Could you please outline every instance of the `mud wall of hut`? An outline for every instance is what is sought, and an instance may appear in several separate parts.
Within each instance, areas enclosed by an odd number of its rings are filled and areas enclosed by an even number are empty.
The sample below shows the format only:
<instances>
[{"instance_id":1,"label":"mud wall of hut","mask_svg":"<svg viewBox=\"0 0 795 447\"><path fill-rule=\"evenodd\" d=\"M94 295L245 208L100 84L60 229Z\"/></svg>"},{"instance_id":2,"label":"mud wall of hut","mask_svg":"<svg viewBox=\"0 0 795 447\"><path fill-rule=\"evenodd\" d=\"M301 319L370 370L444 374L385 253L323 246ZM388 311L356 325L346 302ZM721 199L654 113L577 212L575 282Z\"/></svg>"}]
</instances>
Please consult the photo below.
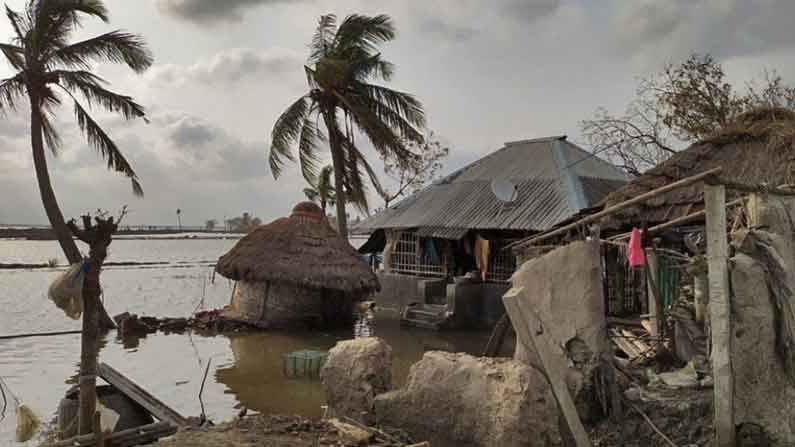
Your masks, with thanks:
<instances>
[{"instance_id":1,"label":"mud wall of hut","mask_svg":"<svg viewBox=\"0 0 795 447\"><path fill-rule=\"evenodd\" d=\"M331 323L328 319L335 317L345 320L350 318L352 313L351 304L352 300L320 289L306 288L289 282L252 282L240 281L237 286L232 299L232 306L244 320L255 322L265 327L272 328Z\"/></svg>"}]
</instances>

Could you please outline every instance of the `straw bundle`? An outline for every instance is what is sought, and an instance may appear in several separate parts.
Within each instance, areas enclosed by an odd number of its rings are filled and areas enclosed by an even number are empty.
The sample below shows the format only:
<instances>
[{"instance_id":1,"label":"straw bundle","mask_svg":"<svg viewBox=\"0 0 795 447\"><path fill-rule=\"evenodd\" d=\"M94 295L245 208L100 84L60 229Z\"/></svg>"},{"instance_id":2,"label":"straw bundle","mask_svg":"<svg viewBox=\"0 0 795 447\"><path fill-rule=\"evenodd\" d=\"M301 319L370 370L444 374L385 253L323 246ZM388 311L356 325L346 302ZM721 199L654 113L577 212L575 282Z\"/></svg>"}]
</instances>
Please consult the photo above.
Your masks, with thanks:
<instances>
[{"instance_id":1,"label":"straw bundle","mask_svg":"<svg viewBox=\"0 0 795 447\"><path fill-rule=\"evenodd\" d=\"M0 378L0 397L3 401L0 407L0 421L2 421L5 417L9 402L9 396L12 400L16 407L16 442L26 442L33 438L40 426L40 420L30 407L21 403L21 402L12 392L1 376Z\"/></svg>"}]
</instances>

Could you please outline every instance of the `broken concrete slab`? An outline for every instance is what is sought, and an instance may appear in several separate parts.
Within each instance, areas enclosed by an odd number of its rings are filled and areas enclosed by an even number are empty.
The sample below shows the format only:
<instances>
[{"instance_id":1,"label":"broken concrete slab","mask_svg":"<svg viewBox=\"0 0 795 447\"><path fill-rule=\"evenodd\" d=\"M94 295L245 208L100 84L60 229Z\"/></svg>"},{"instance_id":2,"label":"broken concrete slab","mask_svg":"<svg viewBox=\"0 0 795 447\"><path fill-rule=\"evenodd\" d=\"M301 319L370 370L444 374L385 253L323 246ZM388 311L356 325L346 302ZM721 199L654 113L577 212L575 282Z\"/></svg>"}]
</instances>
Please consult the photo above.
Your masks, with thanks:
<instances>
[{"instance_id":1,"label":"broken concrete slab","mask_svg":"<svg viewBox=\"0 0 795 447\"><path fill-rule=\"evenodd\" d=\"M412 366L405 387L375 397L376 423L404 428L419 439L427 439L434 445L529 447L562 445L557 404L545 377L536 369L524 363L507 359L478 358L465 354L434 351L425 354L421 361Z\"/></svg>"},{"instance_id":2,"label":"broken concrete slab","mask_svg":"<svg viewBox=\"0 0 795 447\"><path fill-rule=\"evenodd\" d=\"M369 425L373 422L373 406L376 395L389 391L392 385L391 371L392 357L392 350L381 338L369 337L338 342L329 352L326 362L321 371L321 378L326 394L329 409L334 417L348 417Z\"/></svg>"}]
</instances>

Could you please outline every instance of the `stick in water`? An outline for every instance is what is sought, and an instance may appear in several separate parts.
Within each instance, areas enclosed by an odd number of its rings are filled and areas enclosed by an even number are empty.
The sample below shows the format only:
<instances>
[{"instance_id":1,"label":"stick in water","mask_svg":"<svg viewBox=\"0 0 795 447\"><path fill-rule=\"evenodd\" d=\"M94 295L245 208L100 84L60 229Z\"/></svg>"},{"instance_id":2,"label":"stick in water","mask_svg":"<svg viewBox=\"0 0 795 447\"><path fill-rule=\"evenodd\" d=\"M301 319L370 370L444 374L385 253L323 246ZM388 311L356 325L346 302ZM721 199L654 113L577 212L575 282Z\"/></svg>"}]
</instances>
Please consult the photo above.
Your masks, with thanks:
<instances>
[{"instance_id":1,"label":"stick in water","mask_svg":"<svg viewBox=\"0 0 795 447\"><path fill-rule=\"evenodd\" d=\"M201 408L201 417L202 421L206 420L205 408L202 397L203 392L210 365L212 360L211 356L208 359L204 374L199 393L198 397L200 402Z\"/></svg>"}]
</instances>

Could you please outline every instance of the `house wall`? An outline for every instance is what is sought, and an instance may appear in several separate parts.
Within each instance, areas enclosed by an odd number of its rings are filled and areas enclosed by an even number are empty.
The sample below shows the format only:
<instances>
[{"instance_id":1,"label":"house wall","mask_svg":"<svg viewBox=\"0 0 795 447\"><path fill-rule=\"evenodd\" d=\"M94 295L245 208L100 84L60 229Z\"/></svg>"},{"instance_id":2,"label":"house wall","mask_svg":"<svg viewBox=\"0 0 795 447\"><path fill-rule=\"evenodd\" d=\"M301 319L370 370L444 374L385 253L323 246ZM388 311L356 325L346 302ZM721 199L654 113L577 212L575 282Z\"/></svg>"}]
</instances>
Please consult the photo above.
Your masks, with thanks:
<instances>
[{"instance_id":1,"label":"house wall","mask_svg":"<svg viewBox=\"0 0 795 447\"><path fill-rule=\"evenodd\" d=\"M418 288L419 283L426 278L407 275L383 272L377 272L377 276L381 286L381 291L374 296L373 299L380 310L392 313L399 314L401 309L410 303L420 301L419 297Z\"/></svg>"},{"instance_id":2,"label":"house wall","mask_svg":"<svg viewBox=\"0 0 795 447\"><path fill-rule=\"evenodd\" d=\"M231 305L238 318L260 324L263 328L325 327L347 322L352 319L352 298L338 293L311 288L306 288L293 283L281 282L253 282L239 281L234 292Z\"/></svg>"}]
</instances>

